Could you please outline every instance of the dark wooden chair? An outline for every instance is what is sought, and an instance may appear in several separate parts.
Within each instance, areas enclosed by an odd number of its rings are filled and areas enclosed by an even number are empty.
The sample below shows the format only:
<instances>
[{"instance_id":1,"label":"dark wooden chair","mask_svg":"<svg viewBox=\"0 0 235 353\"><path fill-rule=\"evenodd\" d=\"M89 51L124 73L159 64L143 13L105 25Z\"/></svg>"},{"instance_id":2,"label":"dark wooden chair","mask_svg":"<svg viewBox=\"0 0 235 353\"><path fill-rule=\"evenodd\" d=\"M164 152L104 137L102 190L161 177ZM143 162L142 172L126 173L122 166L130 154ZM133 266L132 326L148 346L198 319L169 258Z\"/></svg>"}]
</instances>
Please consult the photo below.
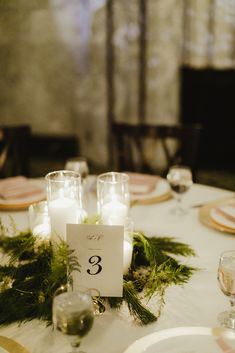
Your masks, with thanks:
<instances>
[{"instance_id":1,"label":"dark wooden chair","mask_svg":"<svg viewBox=\"0 0 235 353\"><path fill-rule=\"evenodd\" d=\"M30 142L31 130L30 126L26 125L20 125L18 126L0 126L0 177L7 177L19 175L29 176L30 172Z\"/></svg>"},{"instance_id":2,"label":"dark wooden chair","mask_svg":"<svg viewBox=\"0 0 235 353\"><path fill-rule=\"evenodd\" d=\"M202 128L199 124L191 125L148 125L144 124L134 125L116 122L112 124L112 129L115 163L115 169L121 171L132 171L139 172L156 173L156 171L152 169L146 161L143 146L144 140L149 139L153 139L160 142L165 155L166 165L164 169L160 171L161 176L165 176L170 166L176 164L186 165L190 167L194 176L194 180L196 179L198 155L200 140L202 132ZM172 149L172 140L176 141L176 146Z\"/></svg>"},{"instance_id":3,"label":"dark wooden chair","mask_svg":"<svg viewBox=\"0 0 235 353\"><path fill-rule=\"evenodd\" d=\"M80 155L80 148L78 136L74 133L75 134L70 134L62 135L64 134L46 133L33 133L31 139L31 158L30 162L31 168L30 172L32 177L44 177L49 171L55 170L64 169L66 161L70 158L75 157Z\"/></svg>"}]
</instances>

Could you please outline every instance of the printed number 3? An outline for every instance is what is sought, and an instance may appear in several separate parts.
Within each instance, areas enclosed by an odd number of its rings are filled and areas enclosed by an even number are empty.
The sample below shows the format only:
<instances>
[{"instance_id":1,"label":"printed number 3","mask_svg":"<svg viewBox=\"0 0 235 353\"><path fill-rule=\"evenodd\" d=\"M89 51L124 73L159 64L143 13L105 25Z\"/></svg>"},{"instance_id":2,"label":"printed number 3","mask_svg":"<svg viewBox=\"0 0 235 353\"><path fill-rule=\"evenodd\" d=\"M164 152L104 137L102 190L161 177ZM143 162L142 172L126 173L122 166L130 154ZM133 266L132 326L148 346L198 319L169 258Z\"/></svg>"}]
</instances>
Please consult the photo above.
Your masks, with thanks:
<instances>
[{"instance_id":1,"label":"printed number 3","mask_svg":"<svg viewBox=\"0 0 235 353\"><path fill-rule=\"evenodd\" d=\"M93 271L89 269L88 268L87 273L91 275L96 275L102 271L102 266L100 264L101 260L102 260L100 256L96 255L94 255L89 258L89 262L92 266L93 270L95 270L95 272L91 272ZM94 268L97 267L96 269Z\"/></svg>"}]
</instances>

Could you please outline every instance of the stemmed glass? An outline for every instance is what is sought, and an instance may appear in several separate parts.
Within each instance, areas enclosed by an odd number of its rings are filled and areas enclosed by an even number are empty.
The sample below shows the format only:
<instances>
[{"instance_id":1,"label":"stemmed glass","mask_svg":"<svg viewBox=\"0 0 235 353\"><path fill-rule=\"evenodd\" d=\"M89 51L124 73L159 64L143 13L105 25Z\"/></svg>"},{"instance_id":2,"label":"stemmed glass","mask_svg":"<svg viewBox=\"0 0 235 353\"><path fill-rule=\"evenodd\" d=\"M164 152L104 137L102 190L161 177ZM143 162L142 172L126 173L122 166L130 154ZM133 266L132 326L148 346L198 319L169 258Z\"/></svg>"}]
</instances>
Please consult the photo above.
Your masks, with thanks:
<instances>
[{"instance_id":1,"label":"stemmed glass","mask_svg":"<svg viewBox=\"0 0 235 353\"><path fill-rule=\"evenodd\" d=\"M89 169L87 159L84 157L73 157L75 158L71 158L66 161L65 168L66 170L70 170L76 172L80 174L82 179L82 183L84 183L85 182L87 178L89 173Z\"/></svg>"},{"instance_id":2,"label":"stemmed glass","mask_svg":"<svg viewBox=\"0 0 235 353\"><path fill-rule=\"evenodd\" d=\"M182 194L189 190L193 183L192 177L192 173L189 167L185 166L175 165L169 169L167 176L167 180L172 190L174 198L175 198L177 202L177 206L173 209L171 211L173 214L178 215L182 215L186 213L186 209L183 207L182 202Z\"/></svg>"},{"instance_id":3,"label":"stemmed glass","mask_svg":"<svg viewBox=\"0 0 235 353\"><path fill-rule=\"evenodd\" d=\"M229 297L230 305L230 310L220 313L218 317L218 320L221 325L225 327L235 329L235 250L228 250L230 251L225 251L221 254L219 262L218 271L218 279L220 288L225 295Z\"/></svg>"},{"instance_id":4,"label":"stemmed glass","mask_svg":"<svg viewBox=\"0 0 235 353\"><path fill-rule=\"evenodd\" d=\"M54 297L53 302L53 323L56 329L60 331L68 337L71 345L72 349L71 353L79 353L79 349L83 337L88 334L92 327L94 319L94 312L93 301L89 291L84 289L83 289L73 291L69 290L64 292L63 291Z\"/></svg>"}]
</instances>

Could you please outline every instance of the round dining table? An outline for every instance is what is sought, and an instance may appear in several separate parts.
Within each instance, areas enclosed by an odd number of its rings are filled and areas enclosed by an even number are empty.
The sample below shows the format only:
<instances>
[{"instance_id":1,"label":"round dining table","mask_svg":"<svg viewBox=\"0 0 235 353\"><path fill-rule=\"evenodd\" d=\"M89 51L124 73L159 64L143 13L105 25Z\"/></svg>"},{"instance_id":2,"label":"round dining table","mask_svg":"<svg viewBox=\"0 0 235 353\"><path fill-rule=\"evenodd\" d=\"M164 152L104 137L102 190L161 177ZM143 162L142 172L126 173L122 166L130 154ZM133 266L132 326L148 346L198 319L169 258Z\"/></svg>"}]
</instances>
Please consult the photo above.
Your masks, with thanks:
<instances>
[{"instance_id":1,"label":"round dining table","mask_svg":"<svg viewBox=\"0 0 235 353\"><path fill-rule=\"evenodd\" d=\"M219 258L222 251L235 249L235 235L227 233L205 224L199 217L200 207L207 203L234 196L234 192L195 183L183 197L184 203L187 208L187 213L178 217L172 216L170 211L176 201L172 198L163 201L150 204L134 204L131 209L131 216L134 222L134 230L143 232L147 237L158 236L174 237L177 241L189 244L196 251L196 256L183 258L180 260L188 265L198 268L188 282L181 286L174 285L168 288L165 295L165 302L157 321L146 326L141 326L136 323L125 308L118 311L107 309L103 314L96 317L92 330L83 340L81 349L88 353L122 353L136 340L151 333L166 329L180 327L215 327L219 326L217 319L219 313L229 308L229 300L220 290L217 280L217 273ZM55 332L51 326L47 326L45 322L37 320L33 320L22 324L14 323L0 328L0 336L5 336L16 341L26 348L27 352L36 353L66 353L71 351L68 341L64 336ZM28 210L14 211L0 211L1 220L6 225L9 221L9 215L13 218L18 228L23 230L29 227ZM88 199L89 213L96 213L95 195L91 193ZM158 308L153 305L151 311L156 312Z\"/></svg>"}]
</instances>

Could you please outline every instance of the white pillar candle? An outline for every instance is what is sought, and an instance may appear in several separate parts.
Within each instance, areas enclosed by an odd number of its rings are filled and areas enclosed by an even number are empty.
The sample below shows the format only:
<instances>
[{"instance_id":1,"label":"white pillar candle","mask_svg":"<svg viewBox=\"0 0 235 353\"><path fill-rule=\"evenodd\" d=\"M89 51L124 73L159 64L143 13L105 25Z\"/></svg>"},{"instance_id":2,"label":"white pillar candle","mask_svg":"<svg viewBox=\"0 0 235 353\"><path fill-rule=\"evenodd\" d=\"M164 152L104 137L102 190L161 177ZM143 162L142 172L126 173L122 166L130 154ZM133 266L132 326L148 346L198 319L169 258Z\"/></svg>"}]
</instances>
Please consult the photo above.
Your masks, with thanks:
<instances>
[{"instance_id":1,"label":"white pillar candle","mask_svg":"<svg viewBox=\"0 0 235 353\"><path fill-rule=\"evenodd\" d=\"M133 248L131 243L128 241L124 240L123 247L123 273L125 274L127 273L129 268L131 264Z\"/></svg>"},{"instance_id":2,"label":"white pillar candle","mask_svg":"<svg viewBox=\"0 0 235 353\"><path fill-rule=\"evenodd\" d=\"M107 203L106 203L102 206L101 213L102 220L104 224L117 225L123 225L128 214L128 207L124 204L120 202L117 200L113 200Z\"/></svg>"},{"instance_id":3,"label":"white pillar candle","mask_svg":"<svg viewBox=\"0 0 235 353\"><path fill-rule=\"evenodd\" d=\"M76 200L64 197L62 197L49 202L48 205L49 213L51 224L51 231L52 241L66 240L66 224L70 223L73 224L77 224L79 220L78 208L78 204Z\"/></svg>"}]
</instances>

